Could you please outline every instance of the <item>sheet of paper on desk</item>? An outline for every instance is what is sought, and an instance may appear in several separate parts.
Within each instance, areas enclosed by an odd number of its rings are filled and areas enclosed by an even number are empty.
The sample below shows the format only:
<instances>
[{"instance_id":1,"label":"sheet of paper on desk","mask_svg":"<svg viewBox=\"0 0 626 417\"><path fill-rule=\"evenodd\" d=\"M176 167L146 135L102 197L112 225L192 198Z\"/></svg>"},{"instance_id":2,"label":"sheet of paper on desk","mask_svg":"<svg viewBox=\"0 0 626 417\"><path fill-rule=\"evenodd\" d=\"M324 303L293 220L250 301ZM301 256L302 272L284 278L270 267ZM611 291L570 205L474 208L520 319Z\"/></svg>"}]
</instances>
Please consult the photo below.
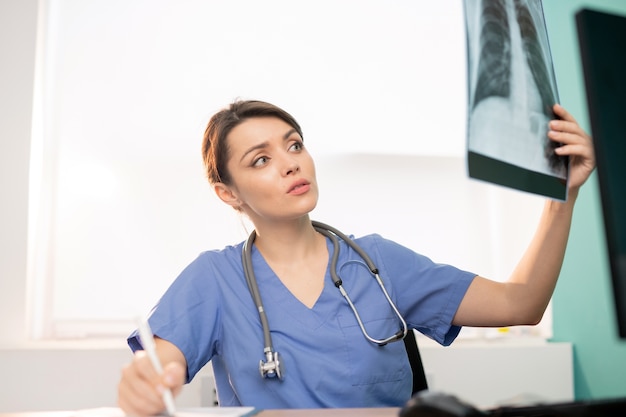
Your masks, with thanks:
<instances>
[{"instance_id":1,"label":"sheet of paper on desk","mask_svg":"<svg viewBox=\"0 0 626 417\"><path fill-rule=\"evenodd\" d=\"M176 417L247 417L255 414L260 410L257 410L253 407L209 407L205 408L195 408L183 409L176 412Z\"/></svg>"},{"instance_id":2,"label":"sheet of paper on desk","mask_svg":"<svg viewBox=\"0 0 626 417\"><path fill-rule=\"evenodd\" d=\"M253 407L208 407L206 408L192 408L182 409L176 412L175 417L247 417L256 414L257 410ZM124 412L121 409L113 407L103 407L99 408L79 410L71 414L71 417L126 417Z\"/></svg>"}]
</instances>

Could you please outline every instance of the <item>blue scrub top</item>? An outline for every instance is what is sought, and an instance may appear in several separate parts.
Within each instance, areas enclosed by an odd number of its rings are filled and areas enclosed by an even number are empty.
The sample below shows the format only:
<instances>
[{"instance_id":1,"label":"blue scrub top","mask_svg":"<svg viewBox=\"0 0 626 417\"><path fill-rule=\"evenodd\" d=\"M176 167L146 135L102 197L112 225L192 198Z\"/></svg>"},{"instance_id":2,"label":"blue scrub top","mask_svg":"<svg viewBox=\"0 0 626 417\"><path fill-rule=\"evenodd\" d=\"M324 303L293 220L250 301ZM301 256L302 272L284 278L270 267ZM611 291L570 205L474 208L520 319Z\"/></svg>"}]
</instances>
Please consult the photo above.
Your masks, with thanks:
<instances>
[{"instance_id":1,"label":"blue scrub top","mask_svg":"<svg viewBox=\"0 0 626 417\"><path fill-rule=\"evenodd\" d=\"M154 334L175 344L183 353L187 361L188 381L210 360L213 367L220 406L251 406L261 409L339 407L393 407L403 405L411 396L412 374L403 342L394 342L381 347L365 339L349 306L333 283L327 267L324 288L313 309L306 307L284 286L253 245L252 252L253 266L269 323L274 347L282 358L283 380L261 378L258 361L265 360L263 334L258 313L246 283L241 260L243 243L200 254L176 279L152 311L149 321ZM443 345L450 345L461 329L450 324L475 274L440 264L378 235L369 235L355 240L373 260L392 299L409 325ZM338 265L338 272L370 335L375 338L385 338L400 330L399 322L363 261L347 244L341 241ZM127 339L133 351L142 348L136 331ZM327 238L329 254L333 251L332 242Z\"/></svg>"}]
</instances>

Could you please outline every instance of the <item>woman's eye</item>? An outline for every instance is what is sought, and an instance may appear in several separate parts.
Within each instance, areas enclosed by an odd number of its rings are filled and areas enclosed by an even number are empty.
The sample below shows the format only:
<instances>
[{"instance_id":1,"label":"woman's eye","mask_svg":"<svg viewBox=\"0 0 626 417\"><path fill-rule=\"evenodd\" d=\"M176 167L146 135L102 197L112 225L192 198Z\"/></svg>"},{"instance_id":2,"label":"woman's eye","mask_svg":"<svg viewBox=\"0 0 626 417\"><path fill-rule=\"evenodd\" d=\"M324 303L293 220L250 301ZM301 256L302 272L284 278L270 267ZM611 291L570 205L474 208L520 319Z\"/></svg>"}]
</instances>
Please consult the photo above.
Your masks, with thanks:
<instances>
[{"instance_id":1,"label":"woman's eye","mask_svg":"<svg viewBox=\"0 0 626 417\"><path fill-rule=\"evenodd\" d=\"M268 158L263 156L264 157L260 157L254 160L252 166L254 166L255 167L264 165L268 160Z\"/></svg>"},{"instance_id":2,"label":"woman's eye","mask_svg":"<svg viewBox=\"0 0 626 417\"><path fill-rule=\"evenodd\" d=\"M291 150L298 151L302 150L303 148L303 143L299 141L297 141L292 144L289 149Z\"/></svg>"}]
</instances>

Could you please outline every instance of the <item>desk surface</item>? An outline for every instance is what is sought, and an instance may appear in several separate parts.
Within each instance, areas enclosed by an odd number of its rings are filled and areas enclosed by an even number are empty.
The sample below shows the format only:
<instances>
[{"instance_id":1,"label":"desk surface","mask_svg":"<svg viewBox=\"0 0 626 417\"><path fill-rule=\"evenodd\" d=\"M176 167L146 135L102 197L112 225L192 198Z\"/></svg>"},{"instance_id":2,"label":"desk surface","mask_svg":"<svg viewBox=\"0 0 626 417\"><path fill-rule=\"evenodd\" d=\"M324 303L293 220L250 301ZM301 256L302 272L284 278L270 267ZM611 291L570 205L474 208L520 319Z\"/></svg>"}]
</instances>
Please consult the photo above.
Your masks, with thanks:
<instances>
[{"instance_id":1,"label":"desk surface","mask_svg":"<svg viewBox=\"0 0 626 417\"><path fill-rule=\"evenodd\" d=\"M335 417L397 417L400 410L399 408L347 408L343 409L295 409L273 410L264 410L255 415L255 417ZM78 413L63 411L51 411L49 412L28 412L0 413L0 417L73 417Z\"/></svg>"},{"instance_id":2,"label":"desk surface","mask_svg":"<svg viewBox=\"0 0 626 417\"><path fill-rule=\"evenodd\" d=\"M399 413L399 408L351 408L346 409L303 409L281 410L265 410L256 415L259 417L311 417L317 416L324 417L350 417L354 416L365 417L397 417Z\"/></svg>"}]
</instances>

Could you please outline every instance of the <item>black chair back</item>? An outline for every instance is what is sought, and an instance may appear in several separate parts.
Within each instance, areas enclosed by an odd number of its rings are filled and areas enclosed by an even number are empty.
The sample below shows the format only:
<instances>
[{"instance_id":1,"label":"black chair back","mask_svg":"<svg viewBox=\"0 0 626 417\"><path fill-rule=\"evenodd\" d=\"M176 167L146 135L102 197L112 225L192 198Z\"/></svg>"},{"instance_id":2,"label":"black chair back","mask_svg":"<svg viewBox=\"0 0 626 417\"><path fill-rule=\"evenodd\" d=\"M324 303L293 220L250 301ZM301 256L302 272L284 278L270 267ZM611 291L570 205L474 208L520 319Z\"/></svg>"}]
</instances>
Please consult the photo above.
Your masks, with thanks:
<instances>
[{"instance_id":1,"label":"black chair back","mask_svg":"<svg viewBox=\"0 0 626 417\"><path fill-rule=\"evenodd\" d=\"M428 389L428 387L424 370L415 335L414 330L410 329L405 338L403 338L413 375L413 379L412 396L418 392Z\"/></svg>"}]
</instances>

